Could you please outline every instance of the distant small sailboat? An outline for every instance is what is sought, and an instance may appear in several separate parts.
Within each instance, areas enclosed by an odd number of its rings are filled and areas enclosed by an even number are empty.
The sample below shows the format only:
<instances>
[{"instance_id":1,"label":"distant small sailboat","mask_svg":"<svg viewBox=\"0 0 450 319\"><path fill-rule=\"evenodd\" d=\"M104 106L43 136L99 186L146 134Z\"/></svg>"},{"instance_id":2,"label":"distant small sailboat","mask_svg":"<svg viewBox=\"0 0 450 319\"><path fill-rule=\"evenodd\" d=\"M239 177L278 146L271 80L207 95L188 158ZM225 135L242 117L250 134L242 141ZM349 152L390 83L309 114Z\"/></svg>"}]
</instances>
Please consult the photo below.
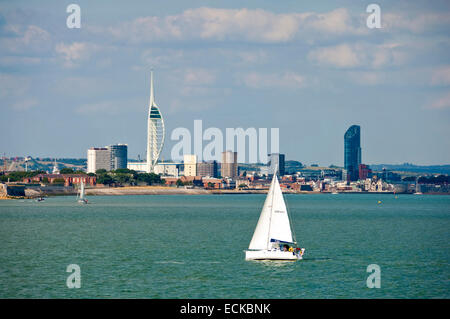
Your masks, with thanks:
<instances>
[{"instance_id":1,"label":"distant small sailboat","mask_svg":"<svg viewBox=\"0 0 450 319\"><path fill-rule=\"evenodd\" d=\"M85 194L84 181L81 181L80 184L80 189L78 195L78 203L83 204L87 204L88 202L88 201L85 196Z\"/></svg>"},{"instance_id":2,"label":"distant small sailboat","mask_svg":"<svg viewBox=\"0 0 450 319\"><path fill-rule=\"evenodd\" d=\"M422 191L421 193L421 188L419 182L419 177L416 177L416 185L414 195L423 195Z\"/></svg>"},{"instance_id":3,"label":"distant small sailboat","mask_svg":"<svg viewBox=\"0 0 450 319\"><path fill-rule=\"evenodd\" d=\"M291 229L289 217L281 189L276 174L274 174L268 193L249 247L245 252L245 260L289 260L293 261L302 259L305 248L297 248L297 243Z\"/></svg>"}]
</instances>

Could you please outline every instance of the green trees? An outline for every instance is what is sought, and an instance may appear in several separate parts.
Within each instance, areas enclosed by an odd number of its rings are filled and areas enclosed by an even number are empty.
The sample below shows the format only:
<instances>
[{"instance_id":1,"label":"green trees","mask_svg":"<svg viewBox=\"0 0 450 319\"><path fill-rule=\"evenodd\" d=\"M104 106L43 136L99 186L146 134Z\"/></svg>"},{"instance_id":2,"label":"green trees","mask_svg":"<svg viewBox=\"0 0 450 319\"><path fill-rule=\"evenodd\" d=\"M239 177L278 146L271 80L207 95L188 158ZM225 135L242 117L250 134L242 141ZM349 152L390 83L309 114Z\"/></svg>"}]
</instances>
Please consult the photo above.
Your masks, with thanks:
<instances>
[{"instance_id":1,"label":"green trees","mask_svg":"<svg viewBox=\"0 0 450 319\"><path fill-rule=\"evenodd\" d=\"M60 174L75 174L75 172L72 168L68 168L67 167L63 168L60 170Z\"/></svg>"},{"instance_id":2,"label":"green trees","mask_svg":"<svg viewBox=\"0 0 450 319\"><path fill-rule=\"evenodd\" d=\"M27 172L19 171L9 172L8 174L2 175L0 177L0 181L3 182L7 182L9 178L9 182L14 182L21 181L25 178L28 178L33 177L39 174L45 174L46 172L41 170L37 170L35 171L31 171Z\"/></svg>"},{"instance_id":3,"label":"green trees","mask_svg":"<svg viewBox=\"0 0 450 319\"><path fill-rule=\"evenodd\" d=\"M114 183L114 181L112 177L107 174L101 174L97 175L96 183L99 184L110 185Z\"/></svg>"},{"instance_id":4,"label":"green trees","mask_svg":"<svg viewBox=\"0 0 450 319\"><path fill-rule=\"evenodd\" d=\"M176 184L177 187L183 186L185 184L180 180L182 179L177 179Z\"/></svg>"},{"instance_id":5,"label":"green trees","mask_svg":"<svg viewBox=\"0 0 450 319\"><path fill-rule=\"evenodd\" d=\"M159 175L152 173L139 173L133 170L125 169L119 169L112 171L108 172L105 170L101 169L96 171L97 181L98 184L102 184L109 185L113 184L126 185L135 185L140 182L148 185L159 184L163 184L164 182Z\"/></svg>"},{"instance_id":6,"label":"green trees","mask_svg":"<svg viewBox=\"0 0 450 319\"><path fill-rule=\"evenodd\" d=\"M147 183L147 185L160 184L164 183L160 176L154 173L141 173L137 175L137 180L143 182Z\"/></svg>"}]
</instances>

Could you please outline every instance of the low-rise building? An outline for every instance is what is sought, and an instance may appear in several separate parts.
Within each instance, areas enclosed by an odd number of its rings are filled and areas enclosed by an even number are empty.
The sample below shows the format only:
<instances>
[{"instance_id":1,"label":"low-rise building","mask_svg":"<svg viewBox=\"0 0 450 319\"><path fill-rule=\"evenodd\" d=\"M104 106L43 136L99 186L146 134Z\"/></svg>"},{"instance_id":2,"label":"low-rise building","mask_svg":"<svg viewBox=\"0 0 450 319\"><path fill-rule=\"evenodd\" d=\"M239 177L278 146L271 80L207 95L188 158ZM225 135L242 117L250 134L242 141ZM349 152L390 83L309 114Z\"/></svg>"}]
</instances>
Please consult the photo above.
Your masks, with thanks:
<instances>
[{"instance_id":1,"label":"low-rise building","mask_svg":"<svg viewBox=\"0 0 450 319\"><path fill-rule=\"evenodd\" d=\"M83 174L38 174L37 176L22 179L24 183L47 183L51 184L63 180L64 182L64 186L70 186L81 183L82 181L87 185L92 185L92 186L96 185L96 178L97 177Z\"/></svg>"}]
</instances>

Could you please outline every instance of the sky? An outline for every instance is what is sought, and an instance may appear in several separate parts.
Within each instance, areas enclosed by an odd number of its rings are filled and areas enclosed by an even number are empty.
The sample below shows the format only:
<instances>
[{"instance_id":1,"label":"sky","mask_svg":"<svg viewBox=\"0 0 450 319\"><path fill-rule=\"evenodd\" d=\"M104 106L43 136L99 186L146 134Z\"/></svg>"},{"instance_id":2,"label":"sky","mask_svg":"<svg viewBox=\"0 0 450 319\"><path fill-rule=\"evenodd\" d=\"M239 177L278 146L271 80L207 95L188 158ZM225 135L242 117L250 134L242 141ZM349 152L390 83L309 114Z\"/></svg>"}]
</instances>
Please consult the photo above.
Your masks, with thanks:
<instances>
[{"instance_id":1,"label":"sky","mask_svg":"<svg viewBox=\"0 0 450 319\"><path fill-rule=\"evenodd\" d=\"M170 159L172 146L171 131L182 126L193 131L194 120L202 120L204 130L209 127L226 128L279 128L280 139L279 150L289 160L297 160L306 164L343 165L344 132L353 124L361 125L362 162L372 164L409 162L420 165L450 164L450 3L446 1L376 1L381 9L381 28L368 29L366 8L371 1L206 1L201 0L187 1L17 1L0 1L0 156L85 157L88 147L127 143L130 158L145 157L147 112L149 96L150 68L154 69L155 97L166 123L166 141L162 154L162 159ZM66 8L73 2L81 7L81 28L68 29Z\"/></svg>"}]
</instances>

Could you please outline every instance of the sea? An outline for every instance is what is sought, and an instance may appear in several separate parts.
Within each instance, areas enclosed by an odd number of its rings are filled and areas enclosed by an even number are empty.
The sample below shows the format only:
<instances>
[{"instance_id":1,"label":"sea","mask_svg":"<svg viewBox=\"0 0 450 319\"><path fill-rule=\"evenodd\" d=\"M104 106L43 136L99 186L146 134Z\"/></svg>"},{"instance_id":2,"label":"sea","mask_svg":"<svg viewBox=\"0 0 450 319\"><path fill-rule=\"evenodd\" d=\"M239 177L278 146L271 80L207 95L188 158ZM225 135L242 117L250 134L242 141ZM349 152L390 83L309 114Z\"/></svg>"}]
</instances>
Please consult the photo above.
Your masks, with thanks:
<instances>
[{"instance_id":1,"label":"sea","mask_svg":"<svg viewBox=\"0 0 450 319\"><path fill-rule=\"evenodd\" d=\"M289 194L285 196L297 242L306 249L303 260L294 262L256 261L244 261L244 250L248 247L265 199L264 194L243 194L239 195L178 195L90 196L88 205L80 205L74 196L50 197L41 202L30 200L0 200L0 298L262 298L287 299L310 298L450 298L450 196L428 195L356 194Z\"/></svg>"}]
</instances>

